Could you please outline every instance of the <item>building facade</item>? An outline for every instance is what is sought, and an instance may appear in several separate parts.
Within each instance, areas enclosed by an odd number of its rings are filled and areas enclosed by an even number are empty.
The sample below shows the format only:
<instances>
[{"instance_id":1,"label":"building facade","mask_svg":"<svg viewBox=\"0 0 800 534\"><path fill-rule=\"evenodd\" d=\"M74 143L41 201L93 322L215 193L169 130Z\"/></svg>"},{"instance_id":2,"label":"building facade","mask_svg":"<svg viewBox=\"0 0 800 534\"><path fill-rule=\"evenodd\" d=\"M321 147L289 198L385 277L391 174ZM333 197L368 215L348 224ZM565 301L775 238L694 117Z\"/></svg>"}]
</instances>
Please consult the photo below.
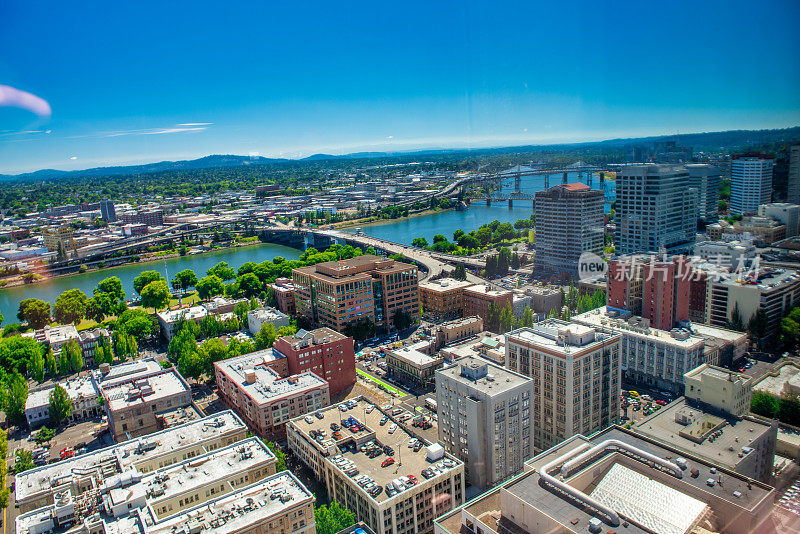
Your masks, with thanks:
<instances>
[{"instance_id":1,"label":"building facade","mask_svg":"<svg viewBox=\"0 0 800 534\"><path fill-rule=\"evenodd\" d=\"M507 306L513 306L513 291L492 289L487 285L474 285L464 289L464 316L477 316L481 318L486 326L489 321L489 310L492 305L498 314Z\"/></svg>"},{"instance_id":2,"label":"building facade","mask_svg":"<svg viewBox=\"0 0 800 534\"><path fill-rule=\"evenodd\" d=\"M296 313L294 287L291 280L287 278L277 278L274 283L270 285L274 293L277 309L290 316L294 316Z\"/></svg>"},{"instance_id":3,"label":"building facade","mask_svg":"<svg viewBox=\"0 0 800 534\"><path fill-rule=\"evenodd\" d=\"M536 233L534 267L536 271L543 273L565 274L573 278L578 277L578 265L581 254L589 252L602 256L604 241L603 216L604 206L604 193L581 183L557 185L546 190L535 192L534 209Z\"/></svg>"},{"instance_id":4,"label":"building facade","mask_svg":"<svg viewBox=\"0 0 800 534\"><path fill-rule=\"evenodd\" d=\"M736 417L741 417L749 413L751 404L753 378L747 375L712 365L703 364L685 374L684 378L685 386L685 396L688 401L718 412L730 414Z\"/></svg>"},{"instance_id":5,"label":"building facade","mask_svg":"<svg viewBox=\"0 0 800 534\"><path fill-rule=\"evenodd\" d=\"M418 388L427 388L434 384L436 371L441 367L443 360L440 356L431 356L412 347L403 347L386 352L386 359L387 373L406 383Z\"/></svg>"},{"instance_id":6,"label":"building facade","mask_svg":"<svg viewBox=\"0 0 800 534\"><path fill-rule=\"evenodd\" d=\"M773 165L774 161L772 157L764 154L747 154L732 157L731 166L730 212L735 215L756 214L759 205L769 203L772 198L772 185Z\"/></svg>"},{"instance_id":7,"label":"building facade","mask_svg":"<svg viewBox=\"0 0 800 534\"><path fill-rule=\"evenodd\" d=\"M707 164L687 164L685 166L689 172L690 186L698 191L698 219L705 222L715 222L719 217L719 195L721 180L721 172L719 168L713 165Z\"/></svg>"},{"instance_id":8,"label":"building facade","mask_svg":"<svg viewBox=\"0 0 800 534\"><path fill-rule=\"evenodd\" d=\"M354 346L354 339L328 328L320 328L312 331L301 330L290 336L286 336L276 339L273 346L274 351L285 357L289 374L294 375L311 371L328 382L331 394L335 395L352 386L356 380L356 370Z\"/></svg>"},{"instance_id":9,"label":"building facade","mask_svg":"<svg viewBox=\"0 0 800 534\"><path fill-rule=\"evenodd\" d=\"M552 319L527 327L514 330L506 334L506 368L533 379L534 393L532 411L534 434L534 448L537 452L548 448L576 434L590 434L615 423L619 416L619 401L621 388L620 335L615 333L604 333L591 327Z\"/></svg>"},{"instance_id":10,"label":"building facade","mask_svg":"<svg viewBox=\"0 0 800 534\"><path fill-rule=\"evenodd\" d=\"M476 357L466 357L436 373L436 392L439 440L446 450L464 462L467 482L480 489L491 487L520 472L526 459L533 455L532 406L535 385L531 379Z\"/></svg>"},{"instance_id":11,"label":"building facade","mask_svg":"<svg viewBox=\"0 0 800 534\"><path fill-rule=\"evenodd\" d=\"M800 143L795 143L789 147L789 164L788 177L787 200L789 203L796 204L800 204Z\"/></svg>"},{"instance_id":12,"label":"building facade","mask_svg":"<svg viewBox=\"0 0 800 534\"><path fill-rule=\"evenodd\" d=\"M419 282L419 295L424 315L436 321L452 319L463 316L464 310L464 288L470 287L472 283L451 278L444 278L436 280Z\"/></svg>"},{"instance_id":13,"label":"building facade","mask_svg":"<svg viewBox=\"0 0 800 534\"><path fill-rule=\"evenodd\" d=\"M792 237L798 235L800 228L800 205L787 203L771 203L759 205L758 210L758 215L762 217L768 217L777 221L786 226L786 237Z\"/></svg>"}]
</instances>

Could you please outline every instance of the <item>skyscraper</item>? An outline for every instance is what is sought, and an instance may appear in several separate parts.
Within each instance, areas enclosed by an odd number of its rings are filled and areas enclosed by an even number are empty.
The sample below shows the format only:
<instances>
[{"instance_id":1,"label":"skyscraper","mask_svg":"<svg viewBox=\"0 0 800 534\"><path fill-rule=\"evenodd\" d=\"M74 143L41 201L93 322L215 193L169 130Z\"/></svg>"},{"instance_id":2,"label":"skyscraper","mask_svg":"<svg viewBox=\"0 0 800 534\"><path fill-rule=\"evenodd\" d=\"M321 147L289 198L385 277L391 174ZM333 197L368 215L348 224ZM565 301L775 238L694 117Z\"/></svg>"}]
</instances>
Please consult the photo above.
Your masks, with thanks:
<instances>
[{"instance_id":1,"label":"skyscraper","mask_svg":"<svg viewBox=\"0 0 800 534\"><path fill-rule=\"evenodd\" d=\"M732 214L739 215L756 213L760 204L770 203L772 194L772 186L773 160L772 156L759 153L748 153L742 155L734 156L731 165L731 183L730 210Z\"/></svg>"},{"instance_id":2,"label":"skyscraper","mask_svg":"<svg viewBox=\"0 0 800 534\"><path fill-rule=\"evenodd\" d=\"M616 194L617 198L615 247L617 254L630 254L638 252L656 252L663 248L667 254L689 252L694 244L697 218L697 191L690 186L689 172L681 165L632 165L624 167L618 172L616 180Z\"/></svg>"},{"instance_id":3,"label":"skyscraper","mask_svg":"<svg viewBox=\"0 0 800 534\"><path fill-rule=\"evenodd\" d=\"M534 204L536 236L534 265L537 271L551 273L566 273L573 277L578 274L578 261L581 253L590 252L600 255L603 250L603 208L604 196L602 191L592 189L588 186L580 183L558 185L536 193Z\"/></svg>"},{"instance_id":4,"label":"skyscraper","mask_svg":"<svg viewBox=\"0 0 800 534\"><path fill-rule=\"evenodd\" d=\"M796 143L789 147L789 161L788 184L787 202L794 204L800 204L800 143Z\"/></svg>"},{"instance_id":5,"label":"skyscraper","mask_svg":"<svg viewBox=\"0 0 800 534\"><path fill-rule=\"evenodd\" d=\"M115 207L113 201L106 199L99 202L101 214L101 218L107 222L117 222L117 217L115 211Z\"/></svg>"},{"instance_id":6,"label":"skyscraper","mask_svg":"<svg viewBox=\"0 0 800 534\"><path fill-rule=\"evenodd\" d=\"M698 219L707 222L716 222L718 219L718 206L721 176L721 172L719 168L713 165L707 164L689 164L685 166L689 172L690 180L690 186L698 190Z\"/></svg>"}]
</instances>

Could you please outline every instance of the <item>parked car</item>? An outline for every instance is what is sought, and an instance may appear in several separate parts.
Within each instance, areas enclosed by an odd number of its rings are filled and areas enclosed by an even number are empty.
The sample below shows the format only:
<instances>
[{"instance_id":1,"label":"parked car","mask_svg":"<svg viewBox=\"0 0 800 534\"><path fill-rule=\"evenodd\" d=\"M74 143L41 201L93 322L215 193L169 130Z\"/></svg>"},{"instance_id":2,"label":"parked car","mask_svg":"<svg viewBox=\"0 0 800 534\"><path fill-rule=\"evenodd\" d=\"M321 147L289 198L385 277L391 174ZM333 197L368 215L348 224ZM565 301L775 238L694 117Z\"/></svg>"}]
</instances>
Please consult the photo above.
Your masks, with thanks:
<instances>
[{"instance_id":1,"label":"parked car","mask_svg":"<svg viewBox=\"0 0 800 534\"><path fill-rule=\"evenodd\" d=\"M381 466L382 467L384 468L389 466L393 464L395 462L394 461L393 457L389 457L382 461Z\"/></svg>"}]
</instances>

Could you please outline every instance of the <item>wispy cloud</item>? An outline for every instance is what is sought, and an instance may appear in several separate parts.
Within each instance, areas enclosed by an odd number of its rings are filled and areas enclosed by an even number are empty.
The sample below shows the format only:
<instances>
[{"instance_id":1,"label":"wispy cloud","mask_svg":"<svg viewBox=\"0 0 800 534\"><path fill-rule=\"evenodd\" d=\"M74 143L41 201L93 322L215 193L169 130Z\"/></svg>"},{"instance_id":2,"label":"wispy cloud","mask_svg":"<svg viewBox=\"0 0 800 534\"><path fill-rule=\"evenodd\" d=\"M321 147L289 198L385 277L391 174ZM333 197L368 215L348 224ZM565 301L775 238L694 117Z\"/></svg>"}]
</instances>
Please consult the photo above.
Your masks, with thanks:
<instances>
[{"instance_id":1,"label":"wispy cloud","mask_svg":"<svg viewBox=\"0 0 800 534\"><path fill-rule=\"evenodd\" d=\"M142 135L155 135L176 133L207 130L208 126L196 126L192 127L181 127L165 128L151 131L143 132Z\"/></svg>"},{"instance_id":2,"label":"wispy cloud","mask_svg":"<svg viewBox=\"0 0 800 534\"><path fill-rule=\"evenodd\" d=\"M206 122L198 122L194 123L181 123L176 126L209 126L213 124L214 123Z\"/></svg>"},{"instance_id":3,"label":"wispy cloud","mask_svg":"<svg viewBox=\"0 0 800 534\"><path fill-rule=\"evenodd\" d=\"M17 89L13 87L5 85L0 85L0 106L16 107L27 110L37 115L41 118L49 118L52 113L50 105L47 101L31 93Z\"/></svg>"},{"instance_id":4,"label":"wispy cloud","mask_svg":"<svg viewBox=\"0 0 800 534\"><path fill-rule=\"evenodd\" d=\"M177 133L196 132L208 129L214 123L183 123L170 127L140 129L122 130L101 132L93 134L71 136L67 137L71 139L88 138L109 138L125 136L152 135L172 134Z\"/></svg>"}]
</instances>

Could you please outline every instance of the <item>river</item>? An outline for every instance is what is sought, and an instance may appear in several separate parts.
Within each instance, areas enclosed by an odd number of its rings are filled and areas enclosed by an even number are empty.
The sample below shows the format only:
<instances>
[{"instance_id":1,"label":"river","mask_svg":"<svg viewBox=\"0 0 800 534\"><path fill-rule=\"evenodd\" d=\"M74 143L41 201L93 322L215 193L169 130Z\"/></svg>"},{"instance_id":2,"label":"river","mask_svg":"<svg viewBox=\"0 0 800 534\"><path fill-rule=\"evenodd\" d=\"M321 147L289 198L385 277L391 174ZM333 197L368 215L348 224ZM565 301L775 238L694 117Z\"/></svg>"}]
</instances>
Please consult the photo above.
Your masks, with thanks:
<instances>
[{"instance_id":1,"label":"river","mask_svg":"<svg viewBox=\"0 0 800 534\"><path fill-rule=\"evenodd\" d=\"M56 297L66 290L76 288L91 296L99 281L111 276L120 277L127 298L134 297L133 280L144 270L155 270L165 275L165 260L155 262L131 264L100 270L92 270L85 273L54 278L33 284L13 287L0 290L0 311L5 319L5 324L17 322L16 314L21 300L34 297L54 304ZM184 269L192 269L200 279L207 270L222 261L226 261L235 269L249 261L259 262L280 256L286 259L297 259L303 252L293 248L271 244L264 244L255 246L227 249L201 254L166 259L166 271L170 279L178 272Z\"/></svg>"},{"instance_id":2,"label":"river","mask_svg":"<svg viewBox=\"0 0 800 534\"><path fill-rule=\"evenodd\" d=\"M501 222L514 222L531 216L533 200L515 200L511 209L506 202L497 202L488 207L484 201L476 201L465 211L450 210L438 213L386 221L365 225L361 229L365 234L410 246L414 237L423 236L432 244L434 234L442 234L450 240L457 228L468 232L496 219ZM34 284L14 287L0 290L0 310L7 323L17 322L16 315L20 301L27 298L36 298L53 303L59 294L68 289L78 288L90 297L98 282L107 277L116 276L120 278L128 298L133 296L133 279L144 270L156 270L164 274L165 268L164 261L144 264L132 264L57 278ZM259 246L225 250L197 255L171 258L166 260L166 269L170 278L180 270L191 269L201 278L207 270L221 261L226 261L235 269L247 261L261 262L279 256L289 259L297 259L303 251L279 245L267 244ZM540 176L530 176L521 178L521 191L529 194L544 188L544 178ZM604 188L606 195L606 212L614 195L613 182L606 182ZM505 181L501 191L513 191L515 181L511 178ZM562 175L550 177L550 186L561 183ZM592 187L599 188L599 180L595 177ZM572 174L567 180L576 181L576 175Z\"/></svg>"}]
</instances>

